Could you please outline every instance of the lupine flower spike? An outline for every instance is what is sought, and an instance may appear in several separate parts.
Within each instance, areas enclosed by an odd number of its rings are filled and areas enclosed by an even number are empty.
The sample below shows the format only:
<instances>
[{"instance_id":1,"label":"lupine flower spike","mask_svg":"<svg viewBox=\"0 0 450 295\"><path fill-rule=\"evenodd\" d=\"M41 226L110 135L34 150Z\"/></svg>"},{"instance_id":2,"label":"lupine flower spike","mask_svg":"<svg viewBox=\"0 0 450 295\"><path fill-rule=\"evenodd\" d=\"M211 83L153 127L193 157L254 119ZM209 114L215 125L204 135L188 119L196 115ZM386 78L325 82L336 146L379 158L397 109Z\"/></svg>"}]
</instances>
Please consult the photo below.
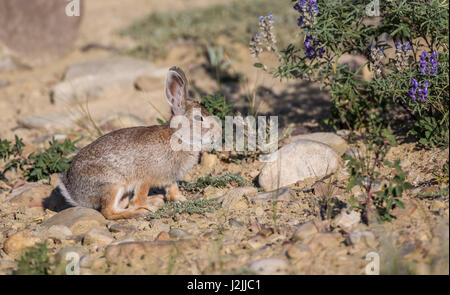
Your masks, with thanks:
<instances>
[{"instance_id":1,"label":"lupine flower spike","mask_svg":"<svg viewBox=\"0 0 450 295\"><path fill-rule=\"evenodd\" d=\"M294 5L294 9L298 11L300 15L298 19L297 26L302 27L306 30L307 30L313 26L316 22L316 16L319 12L319 8L317 6L317 1L315 0L300 0Z\"/></svg>"},{"instance_id":2,"label":"lupine flower spike","mask_svg":"<svg viewBox=\"0 0 450 295\"><path fill-rule=\"evenodd\" d=\"M396 61L395 63L398 70L401 71L405 70L409 65L409 58L411 51L412 53L412 48L410 44L410 42L405 42L407 43L403 44L399 41L396 46Z\"/></svg>"},{"instance_id":3,"label":"lupine flower spike","mask_svg":"<svg viewBox=\"0 0 450 295\"><path fill-rule=\"evenodd\" d=\"M428 97L428 88L430 85L431 84L427 81L426 80L423 84L423 88L419 88L419 83L416 79L412 79L411 83L412 85L412 87L408 93L414 102L415 101L417 100L417 94L422 102L426 102L426 98Z\"/></svg>"},{"instance_id":4,"label":"lupine flower spike","mask_svg":"<svg viewBox=\"0 0 450 295\"><path fill-rule=\"evenodd\" d=\"M420 67L420 71L422 75L429 75L429 74L433 75L437 75L437 69L439 65L438 61L437 60L437 53L433 51L428 55L426 51L423 51L420 57L419 63Z\"/></svg>"},{"instance_id":5,"label":"lupine flower spike","mask_svg":"<svg viewBox=\"0 0 450 295\"><path fill-rule=\"evenodd\" d=\"M382 71L382 60L385 56L384 51L382 48L377 48L373 46L371 46L371 51L370 58L372 62L374 70L375 76L375 77L379 77L381 75Z\"/></svg>"}]
</instances>

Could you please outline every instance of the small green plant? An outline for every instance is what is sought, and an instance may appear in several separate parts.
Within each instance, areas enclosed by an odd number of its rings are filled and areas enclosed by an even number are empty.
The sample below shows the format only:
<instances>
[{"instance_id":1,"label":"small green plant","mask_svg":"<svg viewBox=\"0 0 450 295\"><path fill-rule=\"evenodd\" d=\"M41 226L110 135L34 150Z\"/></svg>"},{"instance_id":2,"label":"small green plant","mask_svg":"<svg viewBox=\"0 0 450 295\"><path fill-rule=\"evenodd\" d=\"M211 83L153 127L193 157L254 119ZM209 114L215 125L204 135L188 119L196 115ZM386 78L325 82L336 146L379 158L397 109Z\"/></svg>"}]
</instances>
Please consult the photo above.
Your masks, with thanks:
<instances>
[{"instance_id":1,"label":"small green plant","mask_svg":"<svg viewBox=\"0 0 450 295\"><path fill-rule=\"evenodd\" d=\"M207 45L205 54L208 61L207 70L211 72L218 84L220 92L222 88L222 82L235 81L239 81L240 75L238 74L234 74L230 73L230 68L233 62L231 59L226 60L224 56L224 50L223 46L217 46L217 48L211 45Z\"/></svg>"},{"instance_id":2,"label":"small green plant","mask_svg":"<svg viewBox=\"0 0 450 295\"><path fill-rule=\"evenodd\" d=\"M350 176L350 180L347 189L350 190L355 186L361 187L365 192L366 201L361 202L353 197L350 201L353 207L363 210L368 222L370 220L372 212L377 213L383 221L389 221L393 218L390 214L392 207L397 206L403 208L404 206L400 199L404 191L412 186L406 180L406 174L402 169L398 159L393 162L387 160L386 156L391 147L396 145L395 137L390 128L382 129L378 128L373 130L367 139L368 143L368 153L364 156L350 157L352 156L345 156ZM382 190L376 193L374 191L375 184L388 183ZM392 172L390 177L380 171L384 168L389 168Z\"/></svg>"},{"instance_id":3,"label":"small green plant","mask_svg":"<svg viewBox=\"0 0 450 295\"><path fill-rule=\"evenodd\" d=\"M227 116L234 116L233 107L233 103L227 102L225 97L219 92L218 92L213 95L207 95L202 97L201 105L206 108L206 109L211 115L216 116L222 121L222 126L224 126L225 118Z\"/></svg>"},{"instance_id":4,"label":"small green plant","mask_svg":"<svg viewBox=\"0 0 450 295\"><path fill-rule=\"evenodd\" d=\"M37 243L34 247L30 247L26 249L22 256L17 260L18 268L15 274L32 275L43 275L50 274L51 265L49 255L49 250L47 246L46 242L42 243Z\"/></svg>"},{"instance_id":5,"label":"small green plant","mask_svg":"<svg viewBox=\"0 0 450 295\"><path fill-rule=\"evenodd\" d=\"M180 187L187 191L198 191L203 189L209 186L218 187L225 187L229 184L235 184L239 186L247 186L251 184L241 176L237 175L228 172L222 175L214 177L210 175L205 176L198 179L196 183L180 183Z\"/></svg>"},{"instance_id":6,"label":"small green plant","mask_svg":"<svg viewBox=\"0 0 450 295\"><path fill-rule=\"evenodd\" d=\"M202 214L206 212L211 212L220 207L220 204L214 199L197 199L193 200L189 200L184 202L168 202L161 208L154 212L148 214L147 217L148 220L159 218L170 218L177 214L182 214L186 213L191 215L194 214Z\"/></svg>"},{"instance_id":7,"label":"small green plant","mask_svg":"<svg viewBox=\"0 0 450 295\"><path fill-rule=\"evenodd\" d=\"M71 141L70 139L66 139L62 144L53 138L49 143L51 146L42 152L32 153L26 157L22 154L24 145L21 139L16 136L15 139L15 143L13 144L7 140L0 140L0 153L1 157L6 163L3 173L10 170L20 170L22 173L25 180L35 182L44 179L49 179L51 174L63 172L69 168L72 158L68 156L76 150L75 144L80 140Z\"/></svg>"}]
</instances>

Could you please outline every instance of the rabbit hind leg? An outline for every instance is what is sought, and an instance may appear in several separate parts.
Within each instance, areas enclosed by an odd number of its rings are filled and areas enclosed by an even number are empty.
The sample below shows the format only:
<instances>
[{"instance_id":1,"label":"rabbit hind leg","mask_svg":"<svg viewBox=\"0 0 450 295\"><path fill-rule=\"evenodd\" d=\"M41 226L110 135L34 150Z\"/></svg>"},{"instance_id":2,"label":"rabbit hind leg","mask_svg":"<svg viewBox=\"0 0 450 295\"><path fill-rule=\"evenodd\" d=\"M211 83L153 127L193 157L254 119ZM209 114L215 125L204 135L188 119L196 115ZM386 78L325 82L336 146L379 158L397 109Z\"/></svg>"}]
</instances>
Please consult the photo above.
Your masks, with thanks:
<instances>
[{"instance_id":1,"label":"rabbit hind leg","mask_svg":"<svg viewBox=\"0 0 450 295\"><path fill-rule=\"evenodd\" d=\"M105 218L110 220L132 218L146 213L150 210L155 208L137 207L129 207L125 209L120 207L120 203L123 196L126 192L126 188L122 186L116 185L111 185L108 191L108 194L102 198L101 211Z\"/></svg>"}]
</instances>

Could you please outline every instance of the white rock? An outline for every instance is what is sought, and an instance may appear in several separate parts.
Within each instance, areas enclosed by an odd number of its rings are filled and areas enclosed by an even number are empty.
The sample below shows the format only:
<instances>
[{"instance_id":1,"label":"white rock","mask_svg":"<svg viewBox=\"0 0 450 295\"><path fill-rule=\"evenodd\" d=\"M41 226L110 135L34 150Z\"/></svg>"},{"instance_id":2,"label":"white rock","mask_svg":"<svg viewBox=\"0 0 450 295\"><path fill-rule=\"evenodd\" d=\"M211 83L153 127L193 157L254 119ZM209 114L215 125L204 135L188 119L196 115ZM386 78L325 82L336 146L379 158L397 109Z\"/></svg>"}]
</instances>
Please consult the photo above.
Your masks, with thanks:
<instances>
[{"instance_id":1,"label":"white rock","mask_svg":"<svg viewBox=\"0 0 450 295\"><path fill-rule=\"evenodd\" d=\"M294 142L300 139L305 139L317 141L328 145L331 147L340 155L344 154L348 147L347 142L341 137L334 133L330 132L317 132L315 133L305 134L293 136L291 139L291 142Z\"/></svg>"},{"instance_id":2,"label":"white rock","mask_svg":"<svg viewBox=\"0 0 450 295\"><path fill-rule=\"evenodd\" d=\"M352 211L348 212L344 209L334 220L334 226L339 227L348 232L349 231L360 222L361 218L360 219L360 214L355 211Z\"/></svg>"},{"instance_id":3,"label":"white rock","mask_svg":"<svg viewBox=\"0 0 450 295\"><path fill-rule=\"evenodd\" d=\"M302 180L310 178L321 177L332 173L339 167L339 155L328 145L316 141L300 139L283 147L278 151L272 154L269 158L271 161L265 164L259 176L259 185L266 191L274 190L278 187L288 186Z\"/></svg>"}]
</instances>

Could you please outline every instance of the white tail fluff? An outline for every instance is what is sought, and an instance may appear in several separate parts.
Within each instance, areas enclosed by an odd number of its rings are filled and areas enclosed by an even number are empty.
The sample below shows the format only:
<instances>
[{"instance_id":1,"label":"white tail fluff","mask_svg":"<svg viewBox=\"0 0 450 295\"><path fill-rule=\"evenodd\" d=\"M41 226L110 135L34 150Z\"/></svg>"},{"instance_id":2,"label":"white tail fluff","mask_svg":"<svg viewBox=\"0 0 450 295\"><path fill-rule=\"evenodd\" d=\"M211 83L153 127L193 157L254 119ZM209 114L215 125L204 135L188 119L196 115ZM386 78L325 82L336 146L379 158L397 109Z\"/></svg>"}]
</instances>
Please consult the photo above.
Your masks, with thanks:
<instances>
[{"instance_id":1,"label":"white tail fluff","mask_svg":"<svg viewBox=\"0 0 450 295\"><path fill-rule=\"evenodd\" d=\"M74 206L79 206L79 204L74 201L71 197L69 193L64 184L63 180L64 176L64 172L58 175L57 183L61 193L64 197L66 201L70 204Z\"/></svg>"}]
</instances>

